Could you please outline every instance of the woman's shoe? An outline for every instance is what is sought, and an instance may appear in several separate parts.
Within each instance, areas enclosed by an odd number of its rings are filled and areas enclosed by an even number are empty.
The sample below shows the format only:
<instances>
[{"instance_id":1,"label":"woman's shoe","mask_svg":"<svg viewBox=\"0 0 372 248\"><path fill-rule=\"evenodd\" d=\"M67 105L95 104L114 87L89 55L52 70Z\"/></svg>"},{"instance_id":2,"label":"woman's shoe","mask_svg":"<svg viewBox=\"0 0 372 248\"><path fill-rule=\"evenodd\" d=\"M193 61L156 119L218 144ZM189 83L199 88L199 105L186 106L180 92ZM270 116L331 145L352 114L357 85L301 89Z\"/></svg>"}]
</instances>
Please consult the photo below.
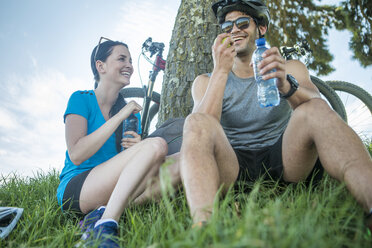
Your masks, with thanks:
<instances>
[{"instance_id":1,"label":"woman's shoe","mask_svg":"<svg viewBox=\"0 0 372 248\"><path fill-rule=\"evenodd\" d=\"M84 217L84 219L79 223L81 230L83 233L81 237L81 240L86 240L90 235L93 230L96 223L102 216L105 210L104 206L99 209L97 209L92 211Z\"/></svg>"},{"instance_id":2,"label":"woman's shoe","mask_svg":"<svg viewBox=\"0 0 372 248\"><path fill-rule=\"evenodd\" d=\"M99 244L97 248L120 248L119 244L118 243L118 224L112 221L108 221L110 222L105 222L101 224L100 224L93 229L93 234L91 238L90 237L88 243L93 245L97 243Z\"/></svg>"}]
</instances>

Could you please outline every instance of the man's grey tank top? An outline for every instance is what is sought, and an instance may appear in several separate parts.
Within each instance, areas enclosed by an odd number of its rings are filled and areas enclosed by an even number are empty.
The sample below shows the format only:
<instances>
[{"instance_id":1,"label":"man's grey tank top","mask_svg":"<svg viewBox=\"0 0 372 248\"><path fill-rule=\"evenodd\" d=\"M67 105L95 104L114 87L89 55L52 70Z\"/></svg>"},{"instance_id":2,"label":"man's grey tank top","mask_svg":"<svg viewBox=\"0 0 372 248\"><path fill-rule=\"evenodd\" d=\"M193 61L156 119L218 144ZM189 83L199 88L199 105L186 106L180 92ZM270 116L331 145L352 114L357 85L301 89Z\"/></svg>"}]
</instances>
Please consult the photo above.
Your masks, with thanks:
<instances>
[{"instance_id":1,"label":"man's grey tank top","mask_svg":"<svg viewBox=\"0 0 372 248\"><path fill-rule=\"evenodd\" d=\"M256 150L268 146L273 145L278 139L284 131L288 123L292 110L287 101L283 99L280 100L280 105L273 107L268 107L264 108L259 106L257 95L257 86L254 77L244 79L237 77L234 73L230 72L228 78L224 94L221 118L221 124L233 148L247 150Z\"/></svg>"}]
</instances>

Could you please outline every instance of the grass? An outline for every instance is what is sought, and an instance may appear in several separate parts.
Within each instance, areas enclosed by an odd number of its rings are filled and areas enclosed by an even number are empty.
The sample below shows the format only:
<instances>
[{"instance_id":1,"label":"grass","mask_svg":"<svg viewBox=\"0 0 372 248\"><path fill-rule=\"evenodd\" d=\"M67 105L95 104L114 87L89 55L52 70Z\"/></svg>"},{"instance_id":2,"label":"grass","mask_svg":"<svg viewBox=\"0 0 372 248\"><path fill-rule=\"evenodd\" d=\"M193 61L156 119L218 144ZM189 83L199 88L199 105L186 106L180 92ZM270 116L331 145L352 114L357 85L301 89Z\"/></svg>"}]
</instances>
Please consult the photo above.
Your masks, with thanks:
<instances>
[{"instance_id":1,"label":"grass","mask_svg":"<svg viewBox=\"0 0 372 248\"><path fill-rule=\"evenodd\" d=\"M281 185L276 182L267 182L259 181L234 192L230 191L226 196L216 201L212 218L208 225L202 228L191 228L192 223L184 194L180 193L176 194L163 183L164 194L160 201L141 206L132 206L126 210L120 221L120 245L127 247L146 247L150 248L171 247L214 247L218 248L233 247L307 247L370 247L372 243L372 237L364 225L364 215L362 210L343 184L337 182L326 175L317 187L300 184L285 186ZM62 213L56 199L56 190L59 183L58 172L54 169L48 173L38 172L32 177L23 178L15 174L7 176L0 175L0 206L11 206L24 208L23 214L16 227L5 240L0 240L0 247L74 247L79 241L81 234L77 225L81 217L71 213ZM368 142L366 146L372 157L372 142ZM162 181L167 181L165 176Z\"/></svg>"},{"instance_id":2,"label":"grass","mask_svg":"<svg viewBox=\"0 0 372 248\"><path fill-rule=\"evenodd\" d=\"M165 194L158 203L152 203L142 206L134 206L127 209L120 222L120 241L122 246L129 247L241 247L369 247L372 242L372 238L364 226L362 209L356 203L343 185L326 176L317 187L306 187L301 184L284 187L274 182L258 182L249 187L250 193L243 193L243 189L235 193L229 192L226 196L215 203L215 213L210 223L205 228L191 228L191 220L185 198L183 193L169 197ZM32 178L21 178L15 175L0 178L0 206L12 206L24 208L24 213L16 227L5 240L0 240L0 247L72 247L78 243L80 235L77 225L80 218L76 215L61 212L55 196L57 186L59 182L57 170L46 173L38 173Z\"/></svg>"}]
</instances>

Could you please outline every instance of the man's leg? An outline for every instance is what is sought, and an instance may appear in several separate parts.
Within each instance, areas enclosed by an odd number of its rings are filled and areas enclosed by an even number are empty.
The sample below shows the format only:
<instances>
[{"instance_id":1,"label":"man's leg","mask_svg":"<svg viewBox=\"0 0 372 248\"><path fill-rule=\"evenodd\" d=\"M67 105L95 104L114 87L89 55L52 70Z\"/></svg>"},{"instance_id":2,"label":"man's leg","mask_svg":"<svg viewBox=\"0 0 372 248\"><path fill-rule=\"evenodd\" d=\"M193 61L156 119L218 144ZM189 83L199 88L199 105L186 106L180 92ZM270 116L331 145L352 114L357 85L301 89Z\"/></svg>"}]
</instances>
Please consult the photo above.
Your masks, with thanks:
<instances>
[{"instance_id":1,"label":"man's leg","mask_svg":"<svg viewBox=\"0 0 372 248\"><path fill-rule=\"evenodd\" d=\"M181 176L184 186L190 210L194 223L208 220L212 212L214 199L220 186L223 185L225 190L234 183L238 175L239 169L238 161L234 152L219 122L211 116L203 114L191 114L185 121L182 146L180 158Z\"/></svg>"},{"instance_id":2,"label":"man's leg","mask_svg":"<svg viewBox=\"0 0 372 248\"><path fill-rule=\"evenodd\" d=\"M333 177L345 183L352 194L363 207L368 211L372 208L372 161L370 156L364 145L356 133L333 111L328 106L325 101L318 99L313 99L308 102L304 103L295 110L288 125L283 137L283 146L282 151L283 155L284 175L284 180L291 182L297 182L305 179L309 174L313 167L318 156L325 170Z\"/></svg>"}]
</instances>

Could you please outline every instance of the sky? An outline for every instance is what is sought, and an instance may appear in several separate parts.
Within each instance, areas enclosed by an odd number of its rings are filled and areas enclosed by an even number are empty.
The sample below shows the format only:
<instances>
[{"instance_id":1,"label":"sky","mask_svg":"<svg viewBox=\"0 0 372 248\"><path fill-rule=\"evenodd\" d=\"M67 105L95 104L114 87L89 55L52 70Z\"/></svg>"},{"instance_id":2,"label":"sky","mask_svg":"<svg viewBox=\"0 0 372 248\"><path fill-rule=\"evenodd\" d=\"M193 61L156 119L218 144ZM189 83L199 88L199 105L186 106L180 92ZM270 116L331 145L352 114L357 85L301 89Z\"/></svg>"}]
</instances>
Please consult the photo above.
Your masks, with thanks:
<instances>
[{"instance_id":1,"label":"sky","mask_svg":"<svg viewBox=\"0 0 372 248\"><path fill-rule=\"evenodd\" d=\"M0 49L2 56L0 71L2 78L0 82L0 174L4 176L13 173L23 176L32 176L39 171L47 172L54 168L59 171L63 168L66 148L64 136L63 114L69 97L75 90L93 89L93 78L90 67L90 54L101 36L127 43L131 53L135 71L132 77L130 86L141 87L139 72L143 81L147 82L151 65L142 57L138 60L143 42L149 37L165 44L165 59L168 49L174 23L181 0L144 0L140 1L118 0L103 1L93 0L54 0L13 0L15 1L0 1ZM348 50L349 32L330 31L329 48L335 58L332 64L337 70L331 74L321 78L325 80L341 80L355 83L371 93L372 66L366 69L361 68L358 62L351 59L352 53ZM156 82L155 90L160 93L163 73L160 73ZM333 3L338 1L327 1Z\"/></svg>"}]
</instances>

